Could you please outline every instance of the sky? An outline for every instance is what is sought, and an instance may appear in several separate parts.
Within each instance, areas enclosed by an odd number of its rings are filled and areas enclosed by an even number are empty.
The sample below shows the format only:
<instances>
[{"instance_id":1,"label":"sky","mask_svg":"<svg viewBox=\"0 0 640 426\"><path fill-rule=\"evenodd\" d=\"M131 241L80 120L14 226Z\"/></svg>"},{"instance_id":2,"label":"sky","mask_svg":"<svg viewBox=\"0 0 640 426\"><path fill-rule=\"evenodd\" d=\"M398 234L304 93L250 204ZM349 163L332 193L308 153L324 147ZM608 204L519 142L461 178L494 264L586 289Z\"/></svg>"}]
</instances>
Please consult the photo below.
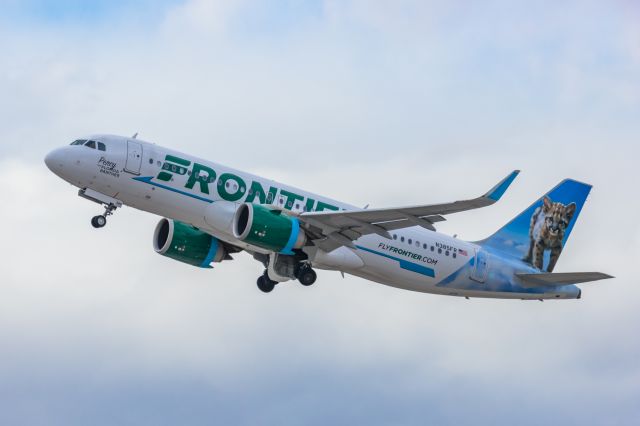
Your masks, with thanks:
<instances>
[{"instance_id":1,"label":"sky","mask_svg":"<svg viewBox=\"0 0 640 426\"><path fill-rule=\"evenodd\" d=\"M554 424L633 425L640 423L639 285L635 269L640 243L637 158L640 154L640 8L636 1L472 2L328 0L323 1L193 0L90 1L4 0L0 3L0 180L2 239L0 246L0 423L25 425L146 424L324 424L437 425ZM437 229L471 241L490 235L562 179L570 177L595 185L555 270L559 271L603 271L616 279L583 285L582 300L534 302L456 298L409 292L322 270L310 289L288 282L265 296L254 285L262 267L245 253L205 271L156 255L150 242L158 217L128 208L119 209L106 228L96 231L88 223L100 208L76 196L76 190L47 170L42 159L49 151L90 133L136 134L143 139L284 182L355 205L394 206L451 201L481 194L514 168L523 171L499 203L485 209L452 215Z\"/></svg>"}]
</instances>

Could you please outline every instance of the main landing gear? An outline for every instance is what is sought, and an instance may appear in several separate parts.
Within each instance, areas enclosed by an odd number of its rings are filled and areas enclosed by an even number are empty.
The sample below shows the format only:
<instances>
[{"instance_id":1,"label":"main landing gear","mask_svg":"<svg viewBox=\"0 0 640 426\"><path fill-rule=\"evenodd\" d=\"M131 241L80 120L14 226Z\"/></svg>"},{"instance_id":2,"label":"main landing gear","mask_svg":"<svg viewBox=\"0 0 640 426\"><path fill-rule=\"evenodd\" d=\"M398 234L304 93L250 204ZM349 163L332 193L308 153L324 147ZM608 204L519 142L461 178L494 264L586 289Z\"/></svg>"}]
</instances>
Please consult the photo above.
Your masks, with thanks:
<instances>
[{"instance_id":1,"label":"main landing gear","mask_svg":"<svg viewBox=\"0 0 640 426\"><path fill-rule=\"evenodd\" d=\"M104 227L107 223L107 216L111 216L118 206L112 203L106 205L104 214L95 216L91 220L91 225L96 229Z\"/></svg>"},{"instance_id":2,"label":"main landing gear","mask_svg":"<svg viewBox=\"0 0 640 426\"><path fill-rule=\"evenodd\" d=\"M296 274L296 277L301 284L305 286L309 286L315 283L317 276L316 272L312 269L310 265L306 263L300 265Z\"/></svg>"},{"instance_id":3,"label":"main landing gear","mask_svg":"<svg viewBox=\"0 0 640 426\"><path fill-rule=\"evenodd\" d=\"M288 281L297 280L304 286L309 286L315 283L317 276L311 265L308 261L306 254L300 252L293 255L283 255L278 253L264 254L254 253L254 258L263 264L266 268L263 274L257 280L257 285L260 290L265 293L270 293L277 284Z\"/></svg>"},{"instance_id":4,"label":"main landing gear","mask_svg":"<svg viewBox=\"0 0 640 426\"><path fill-rule=\"evenodd\" d=\"M268 275L268 273L265 269L265 271L257 280L257 285L260 290L265 293L270 293L278 282L276 281L271 280Z\"/></svg>"},{"instance_id":5,"label":"main landing gear","mask_svg":"<svg viewBox=\"0 0 640 426\"><path fill-rule=\"evenodd\" d=\"M265 293L270 293L278 283L293 279L297 279L302 285L307 286L314 284L317 278L317 274L308 263L302 263L296 268L295 275L291 276L281 276L276 273L276 278L281 281L276 281L271 279L269 273L269 269L266 269L262 275L257 280L257 285L260 290Z\"/></svg>"}]
</instances>

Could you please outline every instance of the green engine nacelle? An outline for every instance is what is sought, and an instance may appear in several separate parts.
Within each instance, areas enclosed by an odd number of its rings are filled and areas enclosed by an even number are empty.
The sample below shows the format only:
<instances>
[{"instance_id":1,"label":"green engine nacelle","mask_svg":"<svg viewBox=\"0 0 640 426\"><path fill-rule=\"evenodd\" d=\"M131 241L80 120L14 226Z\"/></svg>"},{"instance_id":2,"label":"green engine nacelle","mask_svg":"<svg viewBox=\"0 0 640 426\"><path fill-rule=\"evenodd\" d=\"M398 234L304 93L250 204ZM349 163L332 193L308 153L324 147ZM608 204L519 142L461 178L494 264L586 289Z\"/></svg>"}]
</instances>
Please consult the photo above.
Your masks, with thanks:
<instances>
[{"instance_id":1,"label":"green engine nacelle","mask_svg":"<svg viewBox=\"0 0 640 426\"><path fill-rule=\"evenodd\" d=\"M234 236L244 242L264 249L289 255L293 254L293 249L303 247L306 241L306 235L300 228L298 219L288 215L280 210L272 209L258 204L244 203L237 210L233 222L233 228Z\"/></svg>"},{"instance_id":2,"label":"green engine nacelle","mask_svg":"<svg viewBox=\"0 0 640 426\"><path fill-rule=\"evenodd\" d=\"M169 219L164 218L160 221L155 229L153 242L155 251L160 254L187 264L203 268L211 268L210 264L213 262L221 262L226 256L225 249L218 239L187 224Z\"/></svg>"}]
</instances>

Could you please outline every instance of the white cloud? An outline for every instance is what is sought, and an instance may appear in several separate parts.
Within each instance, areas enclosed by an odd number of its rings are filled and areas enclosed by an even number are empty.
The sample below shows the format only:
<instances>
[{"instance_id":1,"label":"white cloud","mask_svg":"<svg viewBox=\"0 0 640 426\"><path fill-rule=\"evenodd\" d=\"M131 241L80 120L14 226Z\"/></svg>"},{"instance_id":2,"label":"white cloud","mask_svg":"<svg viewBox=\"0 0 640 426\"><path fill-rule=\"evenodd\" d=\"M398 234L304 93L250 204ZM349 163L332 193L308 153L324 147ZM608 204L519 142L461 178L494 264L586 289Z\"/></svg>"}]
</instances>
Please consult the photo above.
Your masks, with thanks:
<instances>
[{"instance_id":1,"label":"white cloud","mask_svg":"<svg viewBox=\"0 0 640 426\"><path fill-rule=\"evenodd\" d=\"M190 0L169 9L165 17L165 23L167 30L175 35L195 31L198 35L207 34L220 34L229 29L230 24L236 13L248 2L245 0Z\"/></svg>"}]
</instances>

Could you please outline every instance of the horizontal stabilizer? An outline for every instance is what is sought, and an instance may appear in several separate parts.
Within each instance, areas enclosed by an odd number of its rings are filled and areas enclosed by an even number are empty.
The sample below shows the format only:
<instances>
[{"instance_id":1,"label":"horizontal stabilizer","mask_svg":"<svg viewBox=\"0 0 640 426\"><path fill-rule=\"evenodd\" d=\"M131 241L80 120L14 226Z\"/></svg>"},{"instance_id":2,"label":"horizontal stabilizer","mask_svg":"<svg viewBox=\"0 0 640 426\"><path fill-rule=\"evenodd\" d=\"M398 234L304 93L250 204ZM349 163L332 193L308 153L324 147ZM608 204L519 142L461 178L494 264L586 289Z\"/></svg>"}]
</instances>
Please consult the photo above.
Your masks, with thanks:
<instances>
[{"instance_id":1,"label":"horizontal stabilizer","mask_svg":"<svg viewBox=\"0 0 640 426\"><path fill-rule=\"evenodd\" d=\"M554 287L563 285L583 283L605 279L614 278L610 275L598 272L576 272L572 273L538 273L536 274L520 273L515 274L523 283L523 287Z\"/></svg>"}]
</instances>

